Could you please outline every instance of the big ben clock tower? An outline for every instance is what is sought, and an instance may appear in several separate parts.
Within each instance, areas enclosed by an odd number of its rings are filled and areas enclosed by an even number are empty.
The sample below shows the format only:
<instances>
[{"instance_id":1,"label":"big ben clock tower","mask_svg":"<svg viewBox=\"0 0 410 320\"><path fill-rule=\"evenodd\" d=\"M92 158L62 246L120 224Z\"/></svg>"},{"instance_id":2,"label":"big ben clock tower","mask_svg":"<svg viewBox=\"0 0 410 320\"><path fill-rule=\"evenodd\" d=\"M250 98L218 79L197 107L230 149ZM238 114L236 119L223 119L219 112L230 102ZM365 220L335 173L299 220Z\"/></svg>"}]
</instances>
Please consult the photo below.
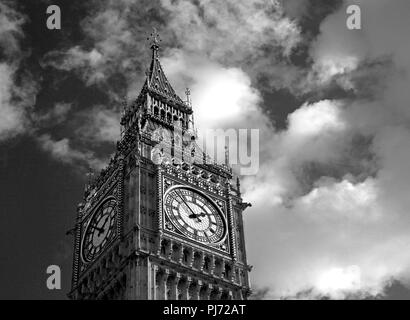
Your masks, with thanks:
<instances>
[{"instance_id":1,"label":"big ben clock tower","mask_svg":"<svg viewBox=\"0 0 410 320\"><path fill-rule=\"evenodd\" d=\"M86 186L84 201L78 205L75 233L72 285L69 297L73 299L145 299L192 300L247 299L250 293L248 273L251 269L247 264L244 239L242 212L249 205L242 201L238 183L233 184L232 170L228 165L211 162L197 144L193 123L193 113L189 99L183 101L175 92L168 81L160 64L158 38L154 31L151 44L152 58L145 82L137 99L125 107L121 120L122 136L117 145L117 149L108 166ZM180 140L181 136L190 138Z\"/></svg>"}]
</instances>

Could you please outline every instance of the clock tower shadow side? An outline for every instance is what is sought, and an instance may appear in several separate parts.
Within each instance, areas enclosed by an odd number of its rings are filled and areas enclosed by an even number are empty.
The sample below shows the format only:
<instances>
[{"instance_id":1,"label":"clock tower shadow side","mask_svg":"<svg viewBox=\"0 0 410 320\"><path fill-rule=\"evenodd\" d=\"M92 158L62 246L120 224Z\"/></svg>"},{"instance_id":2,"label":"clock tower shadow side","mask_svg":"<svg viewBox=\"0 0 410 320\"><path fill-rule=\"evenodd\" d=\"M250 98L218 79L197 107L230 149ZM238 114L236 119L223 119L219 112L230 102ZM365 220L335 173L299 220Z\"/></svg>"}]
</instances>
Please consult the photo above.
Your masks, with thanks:
<instances>
[{"instance_id":1,"label":"clock tower shadow side","mask_svg":"<svg viewBox=\"0 0 410 320\"><path fill-rule=\"evenodd\" d=\"M242 213L250 205L241 199L239 179L234 184L232 169L226 164L219 164L210 159L197 143L197 134L194 125L193 112L187 89L187 100L183 101L176 93L168 81L160 64L158 38L154 33L151 44L151 61L142 90L135 101L125 104L121 120L122 133L114 154L107 167L97 174L90 172L84 195L84 199L78 206L75 228L71 299L214 300L247 299L251 292L248 273L252 269L247 263Z\"/></svg>"}]
</instances>

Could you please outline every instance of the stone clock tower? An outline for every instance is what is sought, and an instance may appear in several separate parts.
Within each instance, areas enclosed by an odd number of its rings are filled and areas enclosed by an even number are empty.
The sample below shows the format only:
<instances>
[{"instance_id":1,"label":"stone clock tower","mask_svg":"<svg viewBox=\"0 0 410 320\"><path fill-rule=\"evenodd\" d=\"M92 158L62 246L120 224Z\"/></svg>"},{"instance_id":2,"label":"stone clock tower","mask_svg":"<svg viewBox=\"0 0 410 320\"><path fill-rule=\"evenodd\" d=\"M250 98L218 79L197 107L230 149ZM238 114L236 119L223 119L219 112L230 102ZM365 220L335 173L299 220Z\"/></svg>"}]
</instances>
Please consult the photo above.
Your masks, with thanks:
<instances>
[{"instance_id":1,"label":"stone clock tower","mask_svg":"<svg viewBox=\"0 0 410 320\"><path fill-rule=\"evenodd\" d=\"M183 101L175 92L166 78L160 63L158 53L159 48L157 34L152 37L152 58L145 82L137 99L125 107L121 120L122 134L115 153L108 166L87 184L83 202L78 205L75 232L71 299L167 299L171 300L198 299L246 299L250 293L248 273L251 269L247 264L244 239L242 212L249 204L242 202L238 183L232 184L232 170L228 165L211 162L206 154L197 146L193 120L193 113L187 92L187 101Z\"/></svg>"}]
</instances>

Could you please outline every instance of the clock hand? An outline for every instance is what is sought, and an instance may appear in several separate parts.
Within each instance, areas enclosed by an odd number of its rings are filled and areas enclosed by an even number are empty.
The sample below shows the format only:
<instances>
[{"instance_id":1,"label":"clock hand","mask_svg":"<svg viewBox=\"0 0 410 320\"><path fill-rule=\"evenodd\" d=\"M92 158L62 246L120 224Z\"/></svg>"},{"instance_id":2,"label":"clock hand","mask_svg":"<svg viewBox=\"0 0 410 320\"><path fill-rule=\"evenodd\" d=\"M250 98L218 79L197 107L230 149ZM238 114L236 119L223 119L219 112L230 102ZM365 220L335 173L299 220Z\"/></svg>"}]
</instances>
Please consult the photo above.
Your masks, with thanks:
<instances>
[{"instance_id":1,"label":"clock hand","mask_svg":"<svg viewBox=\"0 0 410 320\"><path fill-rule=\"evenodd\" d=\"M104 221L104 222L99 231L98 236L98 238L101 234L102 233L106 232L105 231L105 228L104 228L108 220L108 216L107 216Z\"/></svg>"},{"instance_id":2,"label":"clock hand","mask_svg":"<svg viewBox=\"0 0 410 320\"><path fill-rule=\"evenodd\" d=\"M104 229L102 228L100 228L94 225L90 225L90 229L94 229L98 231L100 234L100 232L104 232Z\"/></svg>"},{"instance_id":3,"label":"clock hand","mask_svg":"<svg viewBox=\"0 0 410 320\"><path fill-rule=\"evenodd\" d=\"M183 197L184 196L181 196L177 191L176 193L188 208L191 212L192 214L188 216L191 218L196 218L200 224L201 221L202 223L201 219L199 219L198 215L194 213L190 206L187 204Z\"/></svg>"},{"instance_id":4,"label":"clock hand","mask_svg":"<svg viewBox=\"0 0 410 320\"><path fill-rule=\"evenodd\" d=\"M107 216L102 226L101 227L97 227L97 225L90 225L90 229L93 229L98 231L98 238L105 230L104 228L108 220L108 218Z\"/></svg>"},{"instance_id":5,"label":"clock hand","mask_svg":"<svg viewBox=\"0 0 410 320\"><path fill-rule=\"evenodd\" d=\"M188 216L189 218L193 219L197 219L199 223L200 221L201 223L201 218L200 220L197 214L192 214Z\"/></svg>"},{"instance_id":6,"label":"clock hand","mask_svg":"<svg viewBox=\"0 0 410 320\"><path fill-rule=\"evenodd\" d=\"M181 195L177 192L176 193L188 208L191 212L193 217L195 217L198 215L196 214L195 214L191 208L186 202Z\"/></svg>"},{"instance_id":7,"label":"clock hand","mask_svg":"<svg viewBox=\"0 0 410 320\"><path fill-rule=\"evenodd\" d=\"M208 242L212 242L211 241L209 237L206 233L205 231L204 234L208 240Z\"/></svg>"},{"instance_id":8,"label":"clock hand","mask_svg":"<svg viewBox=\"0 0 410 320\"><path fill-rule=\"evenodd\" d=\"M104 229L105 226L108 221L108 217L107 215L101 228L102 229Z\"/></svg>"},{"instance_id":9,"label":"clock hand","mask_svg":"<svg viewBox=\"0 0 410 320\"><path fill-rule=\"evenodd\" d=\"M199 223L200 222L203 220L199 219L199 217L204 217L207 215L204 213L199 213L201 214L196 214L194 218L197 218Z\"/></svg>"}]
</instances>

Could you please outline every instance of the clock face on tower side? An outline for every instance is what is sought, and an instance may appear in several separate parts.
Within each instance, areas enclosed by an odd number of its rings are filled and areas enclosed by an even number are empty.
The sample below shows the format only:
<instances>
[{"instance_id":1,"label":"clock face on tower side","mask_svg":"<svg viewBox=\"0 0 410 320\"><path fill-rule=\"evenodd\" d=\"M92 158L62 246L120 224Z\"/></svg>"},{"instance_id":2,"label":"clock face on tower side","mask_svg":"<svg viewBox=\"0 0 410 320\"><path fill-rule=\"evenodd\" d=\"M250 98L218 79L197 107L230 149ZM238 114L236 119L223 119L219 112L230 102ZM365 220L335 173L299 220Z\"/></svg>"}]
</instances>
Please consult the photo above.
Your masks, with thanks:
<instances>
[{"instance_id":1,"label":"clock face on tower side","mask_svg":"<svg viewBox=\"0 0 410 320\"><path fill-rule=\"evenodd\" d=\"M117 208L115 199L112 198L102 203L95 211L85 230L82 242L82 247L81 251L82 257L85 262L90 262L96 258L115 235L115 221Z\"/></svg>"},{"instance_id":2,"label":"clock face on tower side","mask_svg":"<svg viewBox=\"0 0 410 320\"><path fill-rule=\"evenodd\" d=\"M200 242L210 244L217 244L224 240L227 231L225 218L222 213L212 200L204 194L192 188L184 186L174 186L169 189L164 196L164 209L169 219L176 229L188 237Z\"/></svg>"}]
</instances>

